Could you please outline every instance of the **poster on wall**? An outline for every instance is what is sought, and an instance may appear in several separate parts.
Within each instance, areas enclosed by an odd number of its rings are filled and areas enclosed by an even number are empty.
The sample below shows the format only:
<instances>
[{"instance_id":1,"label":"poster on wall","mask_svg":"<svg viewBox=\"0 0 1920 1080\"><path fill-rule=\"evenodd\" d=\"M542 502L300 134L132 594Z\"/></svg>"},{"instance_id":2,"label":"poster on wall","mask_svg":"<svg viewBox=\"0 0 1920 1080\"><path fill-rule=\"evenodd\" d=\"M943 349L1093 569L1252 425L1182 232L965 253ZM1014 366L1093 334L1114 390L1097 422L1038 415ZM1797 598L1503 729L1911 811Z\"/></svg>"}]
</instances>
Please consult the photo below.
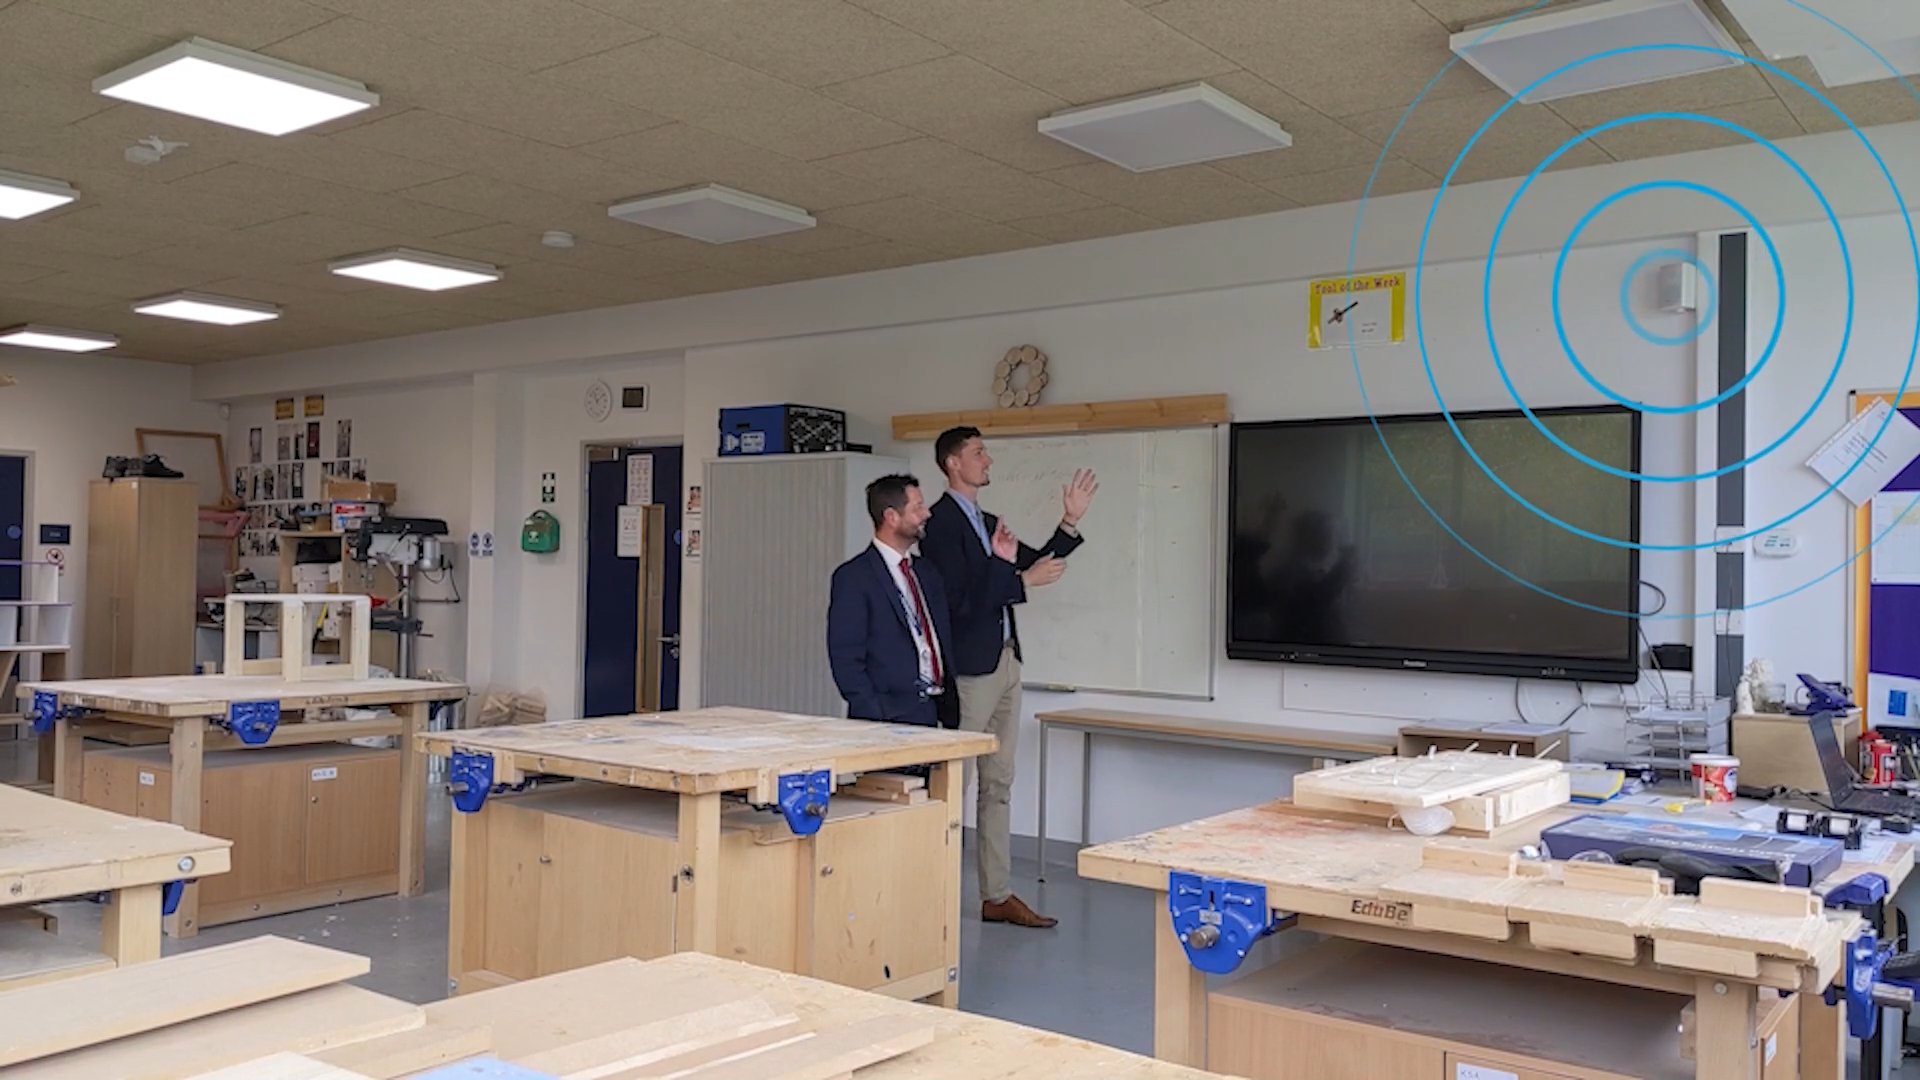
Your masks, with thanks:
<instances>
[{"instance_id":1,"label":"poster on wall","mask_svg":"<svg viewBox=\"0 0 1920 1080\"><path fill-rule=\"evenodd\" d=\"M249 464L260 464L263 459L263 429L259 427L254 427L249 430Z\"/></svg>"},{"instance_id":2,"label":"poster on wall","mask_svg":"<svg viewBox=\"0 0 1920 1080\"><path fill-rule=\"evenodd\" d=\"M637 558L642 555L643 516L643 505L628 504L617 508L616 558Z\"/></svg>"},{"instance_id":3,"label":"poster on wall","mask_svg":"<svg viewBox=\"0 0 1920 1080\"><path fill-rule=\"evenodd\" d=\"M336 421L336 438L335 457L341 459L352 458L352 419L343 418Z\"/></svg>"},{"instance_id":4,"label":"poster on wall","mask_svg":"<svg viewBox=\"0 0 1920 1080\"><path fill-rule=\"evenodd\" d=\"M307 395L304 400L303 415L307 417L316 417L324 415L325 401L324 395Z\"/></svg>"},{"instance_id":5,"label":"poster on wall","mask_svg":"<svg viewBox=\"0 0 1920 1080\"><path fill-rule=\"evenodd\" d=\"M654 500L654 459L651 453L630 453L626 459L627 481L625 504L629 506L640 506L651 505Z\"/></svg>"},{"instance_id":6,"label":"poster on wall","mask_svg":"<svg viewBox=\"0 0 1920 1080\"><path fill-rule=\"evenodd\" d=\"M1310 281L1307 342L1309 349L1322 349L1351 345L1392 345L1404 342L1406 273L1390 272Z\"/></svg>"},{"instance_id":7,"label":"poster on wall","mask_svg":"<svg viewBox=\"0 0 1920 1080\"><path fill-rule=\"evenodd\" d=\"M694 528L686 531L685 558L696 561L701 558L702 540L702 529Z\"/></svg>"},{"instance_id":8,"label":"poster on wall","mask_svg":"<svg viewBox=\"0 0 1920 1080\"><path fill-rule=\"evenodd\" d=\"M702 514L703 490L701 485L689 485L687 492L684 510L684 514L689 517L696 517Z\"/></svg>"},{"instance_id":9,"label":"poster on wall","mask_svg":"<svg viewBox=\"0 0 1920 1080\"><path fill-rule=\"evenodd\" d=\"M306 426L306 451L305 458L310 459L317 459L321 457L321 424L318 420L308 422Z\"/></svg>"},{"instance_id":10,"label":"poster on wall","mask_svg":"<svg viewBox=\"0 0 1920 1080\"><path fill-rule=\"evenodd\" d=\"M275 400L275 420L292 420L295 416L295 399L289 397Z\"/></svg>"}]
</instances>

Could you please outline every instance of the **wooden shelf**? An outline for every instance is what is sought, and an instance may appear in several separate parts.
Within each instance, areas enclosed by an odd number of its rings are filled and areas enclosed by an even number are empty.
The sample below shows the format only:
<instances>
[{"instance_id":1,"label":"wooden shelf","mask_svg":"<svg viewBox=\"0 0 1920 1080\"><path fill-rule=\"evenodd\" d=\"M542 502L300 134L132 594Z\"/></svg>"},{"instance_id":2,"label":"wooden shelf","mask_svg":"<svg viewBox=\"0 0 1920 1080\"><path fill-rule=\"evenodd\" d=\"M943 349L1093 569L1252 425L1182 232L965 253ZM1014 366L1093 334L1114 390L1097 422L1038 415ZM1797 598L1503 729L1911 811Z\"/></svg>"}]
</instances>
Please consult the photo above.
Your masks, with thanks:
<instances>
[{"instance_id":1,"label":"wooden shelf","mask_svg":"<svg viewBox=\"0 0 1920 1080\"><path fill-rule=\"evenodd\" d=\"M1204 426L1228 423L1232 418L1225 393L1117 401L897 415L892 418L892 436L897 441L933 440L947 428L964 425L977 428L986 436L1062 434Z\"/></svg>"}]
</instances>

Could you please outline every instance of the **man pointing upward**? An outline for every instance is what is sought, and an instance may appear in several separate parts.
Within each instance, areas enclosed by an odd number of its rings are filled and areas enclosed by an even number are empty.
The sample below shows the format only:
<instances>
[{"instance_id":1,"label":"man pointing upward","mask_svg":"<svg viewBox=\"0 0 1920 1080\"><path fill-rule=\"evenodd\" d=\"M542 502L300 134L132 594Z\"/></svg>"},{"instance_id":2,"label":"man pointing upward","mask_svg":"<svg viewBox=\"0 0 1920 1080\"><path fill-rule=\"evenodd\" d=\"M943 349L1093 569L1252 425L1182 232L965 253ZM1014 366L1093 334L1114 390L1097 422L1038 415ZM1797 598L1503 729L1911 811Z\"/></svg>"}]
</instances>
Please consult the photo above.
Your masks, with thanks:
<instances>
[{"instance_id":1,"label":"man pointing upward","mask_svg":"<svg viewBox=\"0 0 1920 1080\"><path fill-rule=\"evenodd\" d=\"M977 810L978 870L983 920L1046 929L1058 921L1033 912L1010 889L1010 795L1015 773L1021 685L1021 649L1013 607L1026 601L1026 589L1055 583L1066 569L1065 558L1083 542L1077 527L1098 488L1092 471L1078 469L1062 490L1062 522L1042 548L1020 543L1003 521L979 507L980 490L989 485L992 461L976 428L958 426L941 434L935 444L936 459L949 488L933 507L920 547L945 584L950 608L953 639L950 660L957 690L961 729L992 734L999 742L994 754L978 759Z\"/></svg>"}]
</instances>

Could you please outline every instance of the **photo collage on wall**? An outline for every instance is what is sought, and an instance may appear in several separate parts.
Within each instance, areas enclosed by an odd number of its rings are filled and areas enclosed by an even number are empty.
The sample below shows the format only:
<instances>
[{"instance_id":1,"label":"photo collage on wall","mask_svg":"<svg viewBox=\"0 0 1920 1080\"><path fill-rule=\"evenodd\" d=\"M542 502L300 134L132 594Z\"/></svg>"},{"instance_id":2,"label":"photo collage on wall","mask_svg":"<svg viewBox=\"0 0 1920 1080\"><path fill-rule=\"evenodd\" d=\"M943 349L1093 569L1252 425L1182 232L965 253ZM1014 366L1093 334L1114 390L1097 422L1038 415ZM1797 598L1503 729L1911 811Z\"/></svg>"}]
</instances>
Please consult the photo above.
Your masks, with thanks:
<instances>
[{"instance_id":1,"label":"photo collage on wall","mask_svg":"<svg viewBox=\"0 0 1920 1080\"><path fill-rule=\"evenodd\" d=\"M280 532L300 530L304 521L325 516L331 511L324 492L327 479L367 480L366 460L353 454L352 419L340 418L328 423L323 419L324 397L312 394L305 399L304 418L295 420L291 398L276 402L276 422L272 428L256 427L249 429L247 463L233 469L233 495L248 508L248 518L239 539L241 557L278 555Z\"/></svg>"}]
</instances>

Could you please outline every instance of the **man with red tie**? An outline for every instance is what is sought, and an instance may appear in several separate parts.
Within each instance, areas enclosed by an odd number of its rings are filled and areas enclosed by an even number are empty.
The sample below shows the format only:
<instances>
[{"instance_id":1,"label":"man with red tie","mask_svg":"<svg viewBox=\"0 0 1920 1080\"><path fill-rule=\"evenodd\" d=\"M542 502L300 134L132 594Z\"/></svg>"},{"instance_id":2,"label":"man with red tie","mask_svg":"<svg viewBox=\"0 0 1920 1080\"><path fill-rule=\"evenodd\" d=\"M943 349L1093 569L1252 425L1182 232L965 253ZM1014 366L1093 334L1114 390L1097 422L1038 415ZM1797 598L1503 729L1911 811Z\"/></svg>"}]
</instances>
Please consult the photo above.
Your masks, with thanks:
<instances>
[{"instance_id":1,"label":"man with red tie","mask_svg":"<svg viewBox=\"0 0 1920 1080\"><path fill-rule=\"evenodd\" d=\"M848 706L848 717L931 726L957 726L957 708L952 707L951 679L946 660L946 642L951 639L946 598L938 573L910 555L930 515L915 477L894 474L874 481L866 490L867 507L875 530L872 543L836 569L832 577L827 625L828 656L835 683Z\"/></svg>"}]
</instances>

